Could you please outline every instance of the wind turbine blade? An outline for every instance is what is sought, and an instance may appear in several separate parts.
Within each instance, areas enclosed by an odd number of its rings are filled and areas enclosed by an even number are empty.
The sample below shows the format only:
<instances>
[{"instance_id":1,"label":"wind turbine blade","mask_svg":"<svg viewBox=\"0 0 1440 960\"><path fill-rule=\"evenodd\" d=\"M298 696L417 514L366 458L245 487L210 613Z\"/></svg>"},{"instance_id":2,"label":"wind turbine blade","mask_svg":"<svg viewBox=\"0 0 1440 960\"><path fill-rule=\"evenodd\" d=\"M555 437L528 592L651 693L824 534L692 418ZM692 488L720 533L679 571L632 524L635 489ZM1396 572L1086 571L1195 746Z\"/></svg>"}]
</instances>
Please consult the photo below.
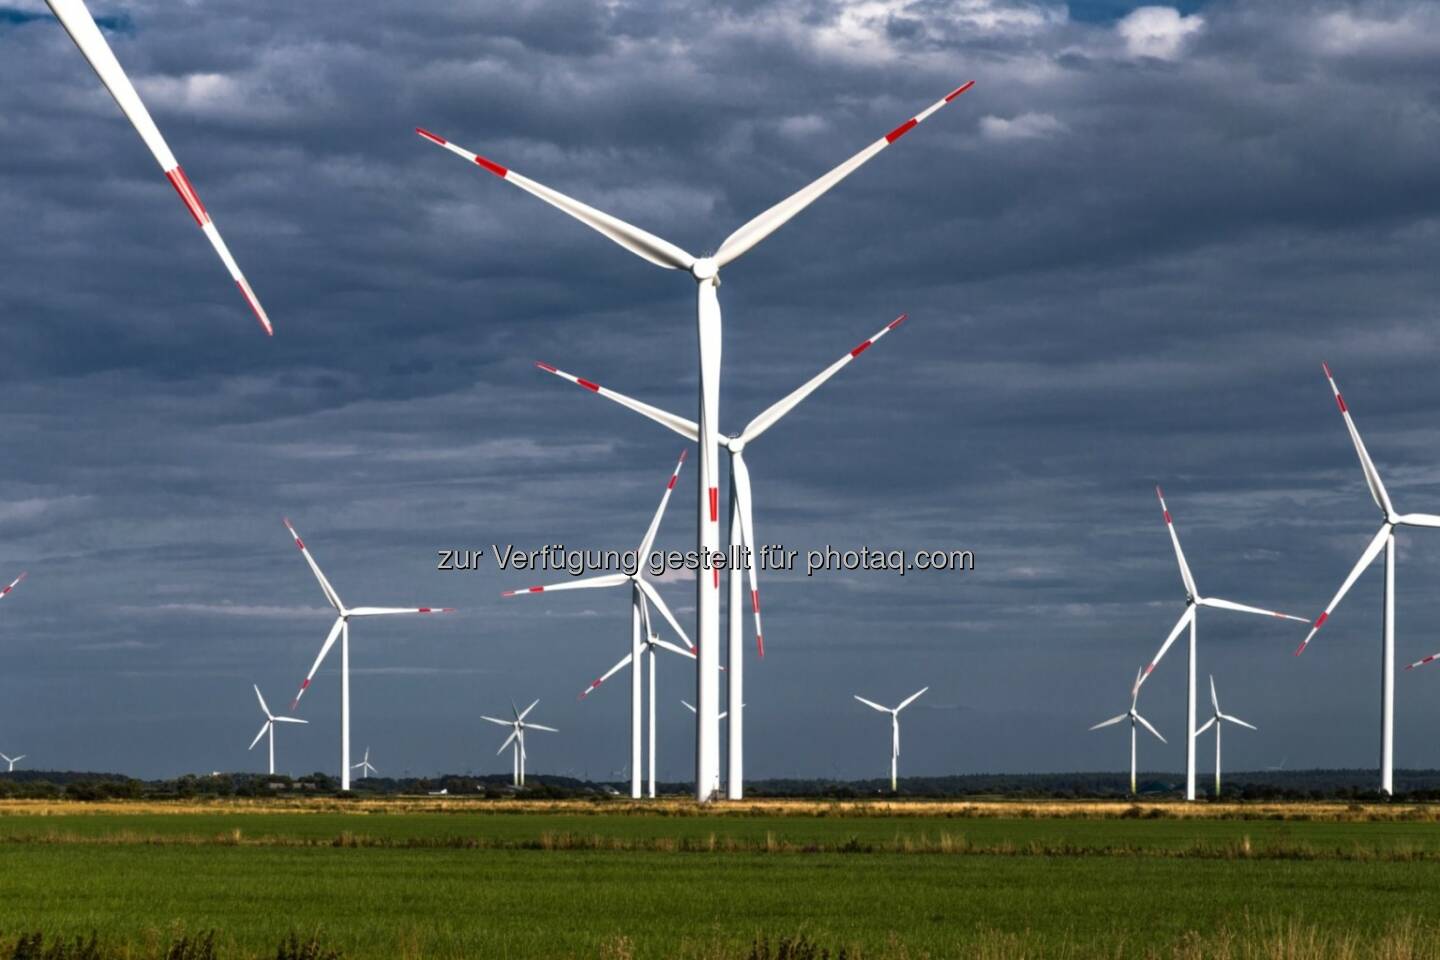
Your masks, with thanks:
<instances>
[{"instance_id":1,"label":"wind turbine blade","mask_svg":"<svg viewBox=\"0 0 1440 960\"><path fill-rule=\"evenodd\" d=\"M534 364L537 368L560 377L642 415L697 443L699 432L697 425L692 421L660 409L559 369L549 364L538 361Z\"/></svg>"},{"instance_id":2,"label":"wind turbine blade","mask_svg":"<svg viewBox=\"0 0 1440 960\"><path fill-rule=\"evenodd\" d=\"M532 711L539 701L537 697L524 711L519 713L517 719L522 720Z\"/></svg>"},{"instance_id":3,"label":"wind turbine blade","mask_svg":"<svg viewBox=\"0 0 1440 960\"><path fill-rule=\"evenodd\" d=\"M1440 527L1440 516L1429 514L1419 513L1403 514L1396 518L1397 523L1406 525L1426 527Z\"/></svg>"},{"instance_id":4,"label":"wind turbine blade","mask_svg":"<svg viewBox=\"0 0 1440 960\"><path fill-rule=\"evenodd\" d=\"M21 574L2 589L0 589L0 597L6 596L21 582L28 576L28 572L22 572Z\"/></svg>"},{"instance_id":5,"label":"wind turbine blade","mask_svg":"<svg viewBox=\"0 0 1440 960\"><path fill-rule=\"evenodd\" d=\"M537 724L531 723L526 725L526 730L537 730L545 732L559 732L558 728Z\"/></svg>"},{"instance_id":6,"label":"wind turbine blade","mask_svg":"<svg viewBox=\"0 0 1440 960\"><path fill-rule=\"evenodd\" d=\"M1136 720L1142 725L1151 733L1163 743L1168 743L1164 737L1142 716L1137 713L1134 715Z\"/></svg>"},{"instance_id":7,"label":"wind turbine blade","mask_svg":"<svg viewBox=\"0 0 1440 960\"><path fill-rule=\"evenodd\" d=\"M716 263L722 267L745 253L885 148L899 139L938 110L964 93L974 84L970 81L952 91L942 99L910 119L824 175L754 218L727 237L715 255Z\"/></svg>"},{"instance_id":8,"label":"wind turbine blade","mask_svg":"<svg viewBox=\"0 0 1440 960\"><path fill-rule=\"evenodd\" d=\"M289 709L295 709L304 693L312 681L321 664L339 636L345 622L342 618L337 617L310 670L302 682L299 690Z\"/></svg>"},{"instance_id":9,"label":"wind turbine blade","mask_svg":"<svg viewBox=\"0 0 1440 960\"><path fill-rule=\"evenodd\" d=\"M1435 661L1440 658L1440 653L1436 653L1425 657L1408 665L1405 669L1411 670Z\"/></svg>"},{"instance_id":10,"label":"wind turbine blade","mask_svg":"<svg viewBox=\"0 0 1440 960\"><path fill-rule=\"evenodd\" d=\"M263 713L266 715L268 719L274 719L259 689L257 685L252 684Z\"/></svg>"},{"instance_id":11,"label":"wind turbine blade","mask_svg":"<svg viewBox=\"0 0 1440 960\"><path fill-rule=\"evenodd\" d=\"M682 450L675 467L668 481L657 509L642 540L638 550L639 562L643 565L649 555L672 493L687 456L688 450Z\"/></svg>"},{"instance_id":12,"label":"wind turbine blade","mask_svg":"<svg viewBox=\"0 0 1440 960\"><path fill-rule=\"evenodd\" d=\"M681 702L686 709L693 714L696 713L696 708L691 704L689 702L682 699Z\"/></svg>"},{"instance_id":13,"label":"wind turbine blade","mask_svg":"<svg viewBox=\"0 0 1440 960\"><path fill-rule=\"evenodd\" d=\"M1313 638L1332 612L1365 569L1372 563L1383 547L1392 529L1389 523L1384 523L1380 528L1344 581L1335 595L1320 615L1314 622L1308 635L1295 652L1297 656L1303 653Z\"/></svg>"},{"instance_id":14,"label":"wind turbine blade","mask_svg":"<svg viewBox=\"0 0 1440 960\"><path fill-rule=\"evenodd\" d=\"M504 726L514 726L513 721L508 720L504 720L482 715L480 719L496 724Z\"/></svg>"},{"instance_id":15,"label":"wind turbine blade","mask_svg":"<svg viewBox=\"0 0 1440 960\"><path fill-rule=\"evenodd\" d=\"M273 326L194 189L82 0L47 0L48 5L135 129L205 235L245 298L267 335L273 335Z\"/></svg>"},{"instance_id":16,"label":"wind turbine blade","mask_svg":"<svg viewBox=\"0 0 1440 960\"><path fill-rule=\"evenodd\" d=\"M262 725L259 731L247 749L253 749L256 744L261 740L269 729L272 722L267 719Z\"/></svg>"},{"instance_id":17,"label":"wind turbine blade","mask_svg":"<svg viewBox=\"0 0 1440 960\"><path fill-rule=\"evenodd\" d=\"M26 758L27 755L20 755L16 757L11 761L17 763L22 760Z\"/></svg>"},{"instance_id":18,"label":"wind turbine blade","mask_svg":"<svg viewBox=\"0 0 1440 960\"><path fill-rule=\"evenodd\" d=\"M1362 467L1372 498L1388 519L1394 515L1393 507L1378 472L1363 442L1345 401L1327 364L1321 364L1331 387L1339 410L1343 417Z\"/></svg>"},{"instance_id":19,"label":"wind turbine blade","mask_svg":"<svg viewBox=\"0 0 1440 960\"><path fill-rule=\"evenodd\" d=\"M901 314L876 333L798 388L756 416L742 431L740 437L746 444L756 439L838 372L907 318L907 314Z\"/></svg>"},{"instance_id":20,"label":"wind turbine blade","mask_svg":"<svg viewBox=\"0 0 1440 960\"><path fill-rule=\"evenodd\" d=\"M755 543L753 531L752 496L750 476L743 451L733 453L731 460L740 517L742 542L751 552L747 573L750 589L757 644L758 657L764 658L764 643L758 587L758 557L754 555Z\"/></svg>"},{"instance_id":21,"label":"wind turbine blade","mask_svg":"<svg viewBox=\"0 0 1440 960\"><path fill-rule=\"evenodd\" d=\"M683 656L693 660L696 656L695 652L679 646L659 638L655 638L650 642L654 645Z\"/></svg>"},{"instance_id":22,"label":"wind turbine blade","mask_svg":"<svg viewBox=\"0 0 1440 960\"><path fill-rule=\"evenodd\" d=\"M1233 716L1225 714L1220 714L1220 719L1240 725L1249 729L1258 731L1258 727Z\"/></svg>"},{"instance_id":23,"label":"wind turbine blade","mask_svg":"<svg viewBox=\"0 0 1440 960\"><path fill-rule=\"evenodd\" d=\"M1174 642L1194 618L1196 608L1192 605L1187 605L1186 610L1181 616L1152 660L1145 668L1141 676L1136 683L1135 691L1138 691L1139 687L1153 671Z\"/></svg>"},{"instance_id":24,"label":"wind turbine blade","mask_svg":"<svg viewBox=\"0 0 1440 960\"><path fill-rule=\"evenodd\" d=\"M1206 731L1216 723L1216 718L1212 716L1206 723L1196 730L1194 736L1198 737Z\"/></svg>"},{"instance_id":25,"label":"wind turbine blade","mask_svg":"<svg viewBox=\"0 0 1440 960\"><path fill-rule=\"evenodd\" d=\"M656 588L646 579L637 577L634 582L638 585L644 595L659 611L670 626L689 648L693 650L695 647L666 604Z\"/></svg>"},{"instance_id":26,"label":"wind turbine blade","mask_svg":"<svg viewBox=\"0 0 1440 960\"><path fill-rule=\"evenodd\" d=\"M903 701L895 708L895 712L898 713L916 700L924 693L928 691L928 685L910 696Z\"/></svg>"},{"instance_id":27,"label":"wind turbine blade","mask_svg":"<svg viewBox=\"0 0 1440 960\"><path fill-rule=\"evenodd\" d=\"M348 616L357 617L382 616L412 614L429 614L454 612L454 608L434 608L430 607L412 608L365 607L358 607L348 611Z\"/></svg>"},{"instance_id":28,"label":"wind turbine blade","mask_svg":"<svg viewBox=\"0 0 1440 960\"><path fill-rule=\"evenodd\" d=\"M555 584L540 586L533 586L525 589L505 591L500 595L504 597L567 590L598 588L605 588L622 585L629 582L629 577L622 573L616 573L580 579L570 580Z\"/></svg>"},{"instance_id":29,"label":"wind turbine blade","mask_svg":"<svg viewBox=\"0 0 1440 960\"><path fill-rule=\"evenodd\" d=\"M586 698L589 694L600 686L612 676L630 664L632 659L632 654L627 653L623 658L602 675L596 679L581 693L577 699L582 700Z\"/></svg>"},{"instance_id":30,"label":"wind turbine blade","mask_svg":"<svg viewBox=\"0 0 1440 960\"><path fill-rule=\"evenodd\" d=\"M303 724L308 724L308 720L285 716L271 717L272 722L277 722Z\"/></svg>"},{"instance_id":31,"label":"wind turbine blade","mask_svg":"<svg viewBox=\"0 0 1440 960\"><path fill-rule=\"evenodd\" d=\"M1129 713L1124 713L1091 726L1088 729L1092 731L1107 727L1121 722L1129 717Z\"/></svg>"},{"instance_id":32,"label":"wind turbine blade","mask_svg":"<svg viewBox=\"0 0 1440 960\"><path fill-rule=\"evenodd\" d=\"M854 699L880 712L889 714L893 712L887 707L882 706L858 695L854 695Z\"/></svg>"},{"instance_id":33,"label":"wind turbine blade","mask_svg":"<svg viewBox=\"0 0 1440 960\"><path fill-rule=\"evenodd\" d=\"M511 731L511 733L502 744L496 753L498 755L504 752L517 737L519 732L517 727L517 729Z\"/></svg>"},{"instance_id":34,"label":"wind turbine blade","mask_svg":"<svg viewBox=\"0 0 1440 960\"><path fill-rule=\"evenodd\" d=\"M1220 709L1218 705L1218 698L1213 675L1209 675L1210 694L1214 711L1218 714L1220 713Z\"/></svg>"},{"instance_id":35,"label":"wind turbine blade","mask_svg":"<svg viewBox=\"0 0 1440 960\"><path fill-rule=\"evenodd\" d=\"M1257 607L1249 606L1222 599L1208 597L1197 600L1200 605L1214 608L1290 620L1305 623L1310 622L1305 618Z\"/></svg>"},{"instance_id":36,"label":"wind turbine blade","mask_svg":"<svg viewBox=\"0 0 1440 960\"><path fill-rule=\"evenodd\" d=\"M423 128L416 128L417 134L455 154L470 161L562 211L648 262L667 269L689 270L696 259L679 247L648 232L523 176L516 172L449 142Z\"/></svg>"},{"instance_id":37,"label":"wind turbine blade","mask_svg":"<svg viewBox=\"0 0 1440 960\"><path fill-rule=\"evenodd\" d=\"M1167 529L1172 542L1182 578L1183 584L1190 598L1195 600L1199 595L1193 577L1183 553L1177 533L1174 527L1172 516L1165 502L1161 488L1157 484L1156 491L1161 506Z\"/></svg>"},{"instance_id":38,"label":"wind turbine blade","mask_svg":"<svg viewBox=\"0 0 1440 960\"><path fill-rule=\"evenodd\" d=\"M1131 711L1134 711L1138 701L1139 688L1143 675L1143 668L1137 667L1137 672L1132 691L1132 702Z\"/></svg>"},{"instance_id":39,"label":"wind turbine blade","mask_svg":"<svg viewBox=\"0 0 1440 960\"><path fill-rule=\"evenodd\" d=\"M329 603L338 611L343 611L343 605L337 593L330 584L289 519L285 518L284 523L291 534L297 547L300 551L320 585Z\"/></svg>"}]
</instances>

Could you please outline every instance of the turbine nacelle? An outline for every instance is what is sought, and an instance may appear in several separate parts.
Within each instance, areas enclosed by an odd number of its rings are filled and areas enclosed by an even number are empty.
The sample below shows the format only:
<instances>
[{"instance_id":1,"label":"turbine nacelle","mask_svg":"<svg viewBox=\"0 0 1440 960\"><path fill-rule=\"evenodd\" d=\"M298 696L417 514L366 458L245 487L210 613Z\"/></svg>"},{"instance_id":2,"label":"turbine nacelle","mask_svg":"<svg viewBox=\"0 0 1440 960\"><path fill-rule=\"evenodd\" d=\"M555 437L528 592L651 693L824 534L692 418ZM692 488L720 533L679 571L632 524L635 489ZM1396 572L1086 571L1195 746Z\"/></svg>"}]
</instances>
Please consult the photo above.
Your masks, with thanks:
<instances>
[{"instance_id":1,"label":"turbine nacelle","mask_svg":"<svg viewBox=\"0 0 1440 960\"><path fill-rule=\"evenodd\" d=\"M714 281L717 286L719 285L718 275L719 271L719 265L713 257L703 257L695 260L690 267L690 272L697 282Z\"/></svg>"}]
</instances>

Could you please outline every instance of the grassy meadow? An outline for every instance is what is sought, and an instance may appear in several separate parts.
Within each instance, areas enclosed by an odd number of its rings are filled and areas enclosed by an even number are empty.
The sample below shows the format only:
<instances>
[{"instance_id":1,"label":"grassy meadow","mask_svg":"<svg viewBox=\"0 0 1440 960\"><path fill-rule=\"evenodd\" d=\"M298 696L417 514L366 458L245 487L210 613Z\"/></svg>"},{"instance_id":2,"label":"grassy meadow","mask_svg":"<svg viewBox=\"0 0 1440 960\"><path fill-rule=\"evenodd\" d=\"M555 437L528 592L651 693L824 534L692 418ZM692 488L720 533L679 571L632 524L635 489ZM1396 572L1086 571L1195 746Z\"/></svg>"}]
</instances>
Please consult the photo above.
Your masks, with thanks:
<instances>
[{"instance_id":1,"label":"grassy meadow","mask_svg":"<svg viewBox=\"0 0 1440 960\"><path fill-rule=\"evenodd\" d=\"M215 930L218 957L274 957L278 941L290 932L317 939L346 958L471 957L765 958L755 941L800 937L851 957L1287 957L1440 957L1440 823L1440 809L1416 806L1107 804L758 802L699 809L690 804L310 800L306 802L112 803L8 802L0 805L0 949L28 931L63 937L95 935L119 957L161 956L173 938Z\"/></svg>"}]
</instances>

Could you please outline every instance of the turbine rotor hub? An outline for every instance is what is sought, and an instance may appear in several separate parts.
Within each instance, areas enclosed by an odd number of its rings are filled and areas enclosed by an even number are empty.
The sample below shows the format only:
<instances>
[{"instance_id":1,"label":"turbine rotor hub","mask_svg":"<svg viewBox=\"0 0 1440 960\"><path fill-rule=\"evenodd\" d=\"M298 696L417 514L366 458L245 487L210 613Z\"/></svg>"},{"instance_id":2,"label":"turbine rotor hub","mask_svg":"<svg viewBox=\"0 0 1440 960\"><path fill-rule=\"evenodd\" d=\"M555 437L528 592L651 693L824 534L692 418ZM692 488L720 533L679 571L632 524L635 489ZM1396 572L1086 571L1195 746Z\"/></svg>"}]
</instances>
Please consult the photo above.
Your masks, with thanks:
<instances>
[{"instance_id":1,"label":"turbine rotor hub","mask_svg":"<svg viewBox=\"0 0 1440 960\"><path fill-rule=\"evenodd\" d=\"M692 275L696 280L701 282L717 278L719 267L713 257L703 257L695 260L690 269Z\"/></svg>"}]
</instances>

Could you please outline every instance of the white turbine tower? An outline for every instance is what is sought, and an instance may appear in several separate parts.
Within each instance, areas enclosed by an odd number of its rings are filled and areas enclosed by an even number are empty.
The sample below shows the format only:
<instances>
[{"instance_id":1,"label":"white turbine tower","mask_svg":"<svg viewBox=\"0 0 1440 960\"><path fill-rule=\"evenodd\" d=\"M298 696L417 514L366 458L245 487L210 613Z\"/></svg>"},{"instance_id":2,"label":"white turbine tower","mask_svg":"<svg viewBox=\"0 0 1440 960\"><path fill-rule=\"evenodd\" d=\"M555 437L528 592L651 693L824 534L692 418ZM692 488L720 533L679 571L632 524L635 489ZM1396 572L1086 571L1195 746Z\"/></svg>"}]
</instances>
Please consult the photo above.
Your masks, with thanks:
<instances>
[{"instance_id":1,"label":"white turbine tower","mask_svg":"<svg viewBox=\"0 0 1440 960\"><path fill-rule=\"evenodd\" d=\"M315 576L327 600L338 614L312 666L303 681L290 709L295 708L338 637L341 645L341 790L350 790L350 679L349 656L349 622L350 618L414 614L427 614L453 612L453 608L434 608L346 607L319 567L290 521L286 519L284 523Z\"/></svg>"},{"instance_id":2,"label":"white turbine tower","mask_svg":"<svg viewBox=\"0 0 1440 960\"><path fill-rule=\"evenodd\" d=\"M1137 711L1138 695L1142 672L1138 668L1135 684L1132 688L1132 703L1129 711L1091 726L1089 730L1093 731L1113 725L1129 719L1130 723L1130 791L1132 795L1137 793L1137 725L1142 725L1163 743L1169 742Z\"/></svg>"},{"instance_id":3,"label":"white turbine tower","mask_svg":"<svg viewBox=\"0 0 1440 960\"><path fill-rule=\"evenodd\" d=\"M1419 513L1401 514L1396 512L1387 491L1354 423L1346 402L1342 396L1327 364L1322 364L1324 371L1355 448L1372 498L1382 514L1382 524L1333 598L1315 621L1308 635L1296 651L1297 656L1302 653L1364 570L1371 565L1382 549L1385 553L1385 564L1382 618L1381 732L1380 766L1381 792L1393 794L1395 568L1396 562L1394 530L1397 526L1440 527L1440 516Z\"/></svg>"},{"instance_id":4,"label":"white turbine tower","mask_svg":"<svg viewBox=\"0 0 1440 960\"><path fill-rule=\"evenodd\" d=\"M418 127L421 136L553 206L645 260L661 268L688 272L697 284L697 315L699 383L700 482L697 504L697 545L700 557L713 558L719 551L718 431L722 333L718 292L720 270L755 246L847 176L974 85L972 80L961 86L813 182L758 215L728 236L712 256L697 257L657 236L589 206ZM719 781L719 566L712 566L710 577L702 570L697 578L698 699L696 761L696 799L709 801Z\"/></svg>"},{"instance_id":5,"label":"white turbine tower","mask_svg":"<svg viewBox=\"0 0 1440 960\"><path fill-rule=\"evenodd\" d=\"M900 752L900 731L898 718L901 711L928 690L928 685L902 701L896 708L889 708L854 694L854 699L880 712L889 714L891 718L892 734L891 769L891 793L897 792L898 786L898 759Z\"/></svg>"},{"instance_id":6,"label":"white turbine tower","mask_svg":"<svg viewBox=\"0 0 1440 960\"><path fill-rule=\"evenodd\" d=\"M1236 717L1223 713L1219 708L1213 675L1210 675L1210 688L1213 712L1212 716L1203 726L1196 730L1194 735L1197 739L1204 732L1213 726L1215 730L1215 796L1219 797L1221 790L1221 736L1222 722L1229 722L1253 730L1258 730L1255 726Z\"/></svg>"},{"instance_id":7,"label":"white turbine tower","mask_svg":"<svg viewBox=\"0 0 1440 960\"><path fill-rule=\"evenodd\" d=\"M1175 553L1186 595L1185 610L1160 648L1136 682L1136 691L1148 677L1183 630L1189 629L1186 740L1187 774L1186 800L1196 800L1196 748L1195 739L1198 655L1197 646L1197 621L1199 607L1208 607L1308 623L1304 618L1215 598L1201 596L1184 556L1172 518L1164 500L1163 493L1157 485L1156 491Z\"/></svg>"},{"instance_id":8,"label":"white turbine tower","mask_svg":"<svg viewBox=\"0 0 1440 960\"><path fill-rule=\"evenodd\" d=\"M365 749L363 758L360 763L351 765L351 769L356 769L361 770L360 779L366 779L372 774L378 774L378 770L369 762L370 750L367 744Z\"/></svg>"},{"instance_id":9,"label":"white turbine tower","mask_svg":"<svg viewBox=\"0 0 1440 960\"><path fill-rule=\"evenodd\" d=\"M511 727L511 733L497 751L497 755L504 752L507 747L513 747L513 785L519 787L524 785L525 777L525 762L527 758L525 743L525 732L531 730L537 730L547 732L560 732L555 728L525 721L525 719L538 703L538 698L528 706L525 711L519 711L512 700L513 720L504 720L482 715L482 719L499 725Z\"/></svg>"},{"instance_id":10,"label":"white turbine tower","mask_svg":"<svg viewBox=\"0 0 1440 960\"><path fill-rule=\"evenodd\" d=\"M752 553L757 547L754 534L751 481L744 454L746 448L827 381L906 319L903 313L805 383L752 419L737 436L720 435L717 442L730 453L730 556L737 556L740 545ZM729 708L716 720L729 716L727 795L729 799L743 799L743 712L735 708L743 699L743 587L741 570L732 567L729 578L728 649L726 662ZM652 420L693 441L699 441L699 426L694 422L539 361L536 366ZM748 567L751 607L755 623L758 656L764 655L756 558L752 554Z\"/></svg>"},{"instance_id":11,"label":"white turbine tower","mask_svg":"<svg viewBox=\"0 0 1440 960\"><path fill-rule=\"evenodd\" d=\"M18 762L26 758L26 755L18 755L12 758L0 752L0 759L8 763L7 772L14 772L15 766Z\"/></svg>"},{"instance_id":12,"label":"white turbine tower","mask_svg":"<svg viewBox=\"0 0 1440 960\"><path fill-rule=\"evenodd\" d=\"M636 666L632 671L631 750L631 797L641 798L642 780L642 679L640 665L644 637L651 635L644 622L646 615L644 604L646 600L655 606L689 648L693 645L654 586L645 577L646 563L670 498L686 458L683 450L663 492L660 503L638 548L635 572L631 574L620 572L570 580L546 586L533 586L523 590L502 592L502 597L509 597L567 590L614 587L627 585L631 586L631 652L628 660Z\"/></svg>"},{"instance_id":13,"label":"white turbine tower","mask_svg":"<svg viewBox=\"0 0 1440 960\"><path fill-rule=\"evenodd\" d=\"M50 8L75 43L139 135L202 230L267 334L274 334L271 322L230 252L207 211L82 0L46 0Z\"/></svg>"},{"instance_id":14,"label":"white turbine tower","mask_svg":"<svg viewBox=\"0 0 1440 960\"><path fill-rule=\"evenodd\" d=\"M641 647L641 655L646 657L648 669L648 796L653 800L656 796L656 649L664 649L693 660L697 657L693 651L665 641L654 632L651 626L647 602L641 597L642 624L645 637ZM632 676L638 676L642 662L632 651L601 676L595 680L578 696L582 701L618 671L632 664ZM632 796L638 797L635 786L632 782Z\"/></svg>"},{"instance_id":15,"label":"white turbine tower","mask_svg":"<svg viewBox=\"0 0 1440 960\"><path fill-rule=\"evenodd\" d=\"M271 713L257 685L252 685L261 709L266 718L260 730L247 749L253 749L260 739L268 734L268 773L273 776L275 772L275 752L274 731L276 722L306 724L306 720L285 716L276 716Z\"/></svg>"}]
</instances>

